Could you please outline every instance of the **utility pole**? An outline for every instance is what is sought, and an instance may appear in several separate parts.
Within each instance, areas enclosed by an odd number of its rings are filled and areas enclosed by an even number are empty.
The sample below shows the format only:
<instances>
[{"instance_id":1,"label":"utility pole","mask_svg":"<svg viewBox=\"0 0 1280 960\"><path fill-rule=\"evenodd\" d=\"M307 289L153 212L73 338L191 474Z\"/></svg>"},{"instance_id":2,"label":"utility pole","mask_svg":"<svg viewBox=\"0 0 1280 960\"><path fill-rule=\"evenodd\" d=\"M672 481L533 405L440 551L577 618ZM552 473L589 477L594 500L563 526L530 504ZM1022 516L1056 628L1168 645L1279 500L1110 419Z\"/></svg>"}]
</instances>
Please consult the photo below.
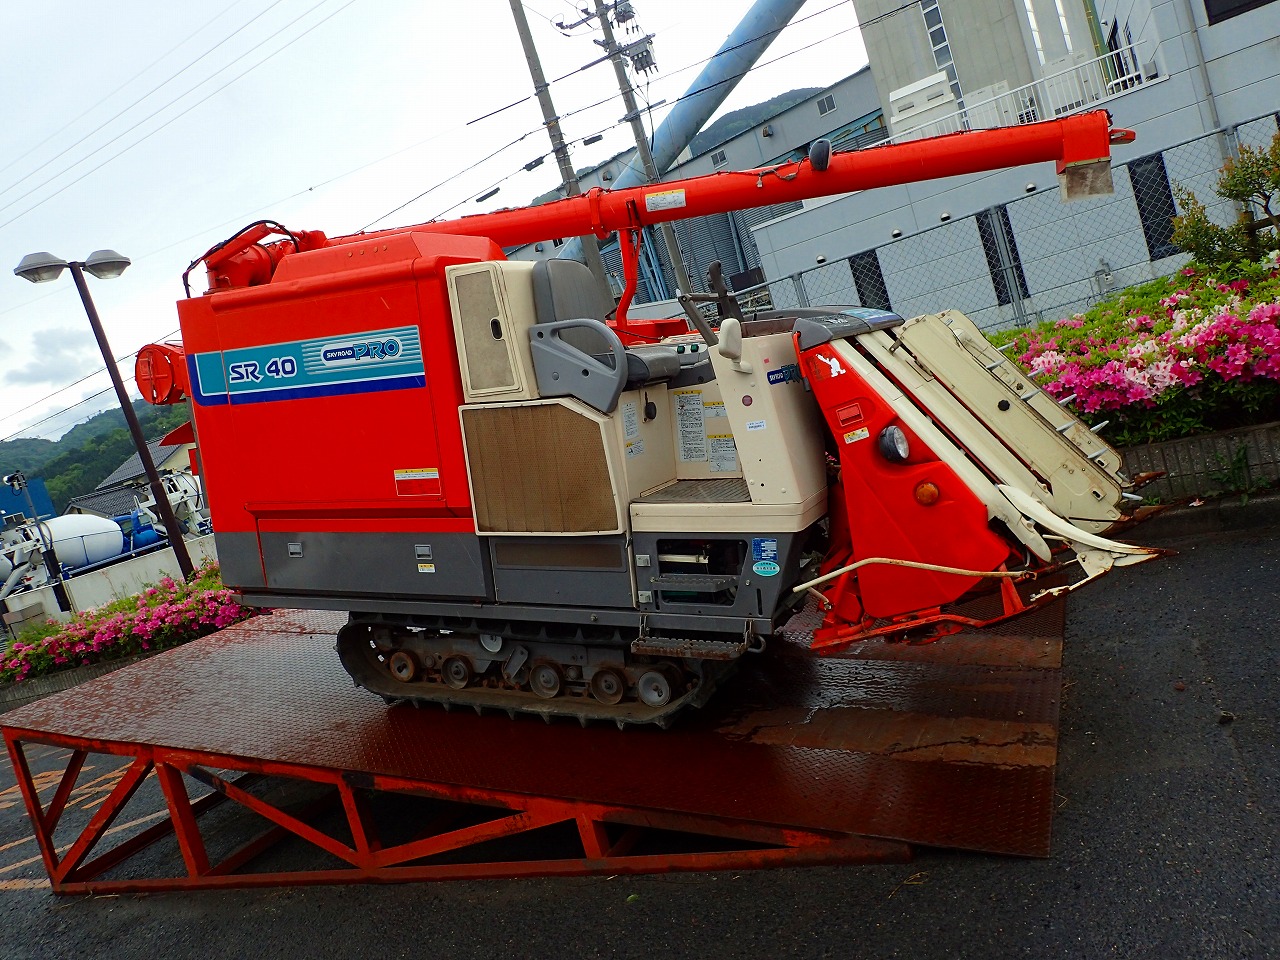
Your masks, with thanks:
<instances>
[{"instance_id":1,"label":"utility pole","mask_svg":"<svg viewBox=\"0 0 1280 960\"><path fill-rule=\"evenodd\" d=\"M531 33L521 0L510 0L510 5L526 58L534 86L561 175L566 196L580 195L581 191L563 136ZM580 237L585 262L609 302L613 301L612 289L608 284L595 235L588 234Z\"/></svg>"},{"instance_id":2,"label":"utility pole","mask_svg":"<svg viewBox=\"0 0 1280 960\"><path fill-rule=\"evenodd\" d=\"M613 64L627 113L625 119L630 120L639 156L649 183L660 182L660 174L655 165L646 131L634 97L634 92L626 69L624 54L616 42L609 16L610 5L601 0L595 0L595 13L604 35L603 47ZM668 221L661 224L662 235L680 292L690 295L693 291L673 228Z\"/></svg>"}]
</instances>

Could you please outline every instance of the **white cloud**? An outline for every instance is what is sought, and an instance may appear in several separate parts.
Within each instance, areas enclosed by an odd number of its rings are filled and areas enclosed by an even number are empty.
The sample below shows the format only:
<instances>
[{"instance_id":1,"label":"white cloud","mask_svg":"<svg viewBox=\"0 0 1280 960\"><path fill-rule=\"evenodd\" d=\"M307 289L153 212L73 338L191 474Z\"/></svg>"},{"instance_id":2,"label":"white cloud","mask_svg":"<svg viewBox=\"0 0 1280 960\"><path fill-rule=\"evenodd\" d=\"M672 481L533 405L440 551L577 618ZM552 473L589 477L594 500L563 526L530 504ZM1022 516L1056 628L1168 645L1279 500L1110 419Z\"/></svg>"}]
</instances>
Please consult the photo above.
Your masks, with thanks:
<instances>
[{"instance_id":1,"label":"white cloud","mask_svg":"<svg viewBox=\"0 0 1280 960\"><path fill-rule=\"evenodd\" d=\"M0 381L9 386L56 387L62 386L83 376L96 367L95 358L100 361L92 335L83 328L59 327L43 331L32 339L32 345L24 352L9 355L10 364Z\"/></svg>"}]
</instances>

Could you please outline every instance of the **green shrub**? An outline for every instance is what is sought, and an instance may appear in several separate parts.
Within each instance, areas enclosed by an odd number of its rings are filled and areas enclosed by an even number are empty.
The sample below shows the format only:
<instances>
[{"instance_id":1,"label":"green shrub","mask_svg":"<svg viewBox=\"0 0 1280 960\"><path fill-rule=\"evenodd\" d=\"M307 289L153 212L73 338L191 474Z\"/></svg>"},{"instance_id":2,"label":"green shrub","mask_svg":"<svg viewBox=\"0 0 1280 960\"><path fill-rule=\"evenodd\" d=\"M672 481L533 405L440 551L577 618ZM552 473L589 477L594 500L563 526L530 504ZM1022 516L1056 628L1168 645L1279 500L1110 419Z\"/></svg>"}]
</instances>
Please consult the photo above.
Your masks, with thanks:
<instances>
[{"instance_id":1,"label":"green shrub","mask_svg":"<svg viewBox=\"0 0 1280 960\"><path fill-rule=\"evenodd\" d=\"M997 345L1014 344L1009 352L1050 395L1069 404L1090 425L1110 421L1104 437L1117 446L1171 439L1268 421L1280 417L1280 252L1272 252L1265 260L1212 271L1193 263L1176 275L1122 291L1082 313L1026 331L1006 331L991 338Z\"/></svg>"}]
</instances>

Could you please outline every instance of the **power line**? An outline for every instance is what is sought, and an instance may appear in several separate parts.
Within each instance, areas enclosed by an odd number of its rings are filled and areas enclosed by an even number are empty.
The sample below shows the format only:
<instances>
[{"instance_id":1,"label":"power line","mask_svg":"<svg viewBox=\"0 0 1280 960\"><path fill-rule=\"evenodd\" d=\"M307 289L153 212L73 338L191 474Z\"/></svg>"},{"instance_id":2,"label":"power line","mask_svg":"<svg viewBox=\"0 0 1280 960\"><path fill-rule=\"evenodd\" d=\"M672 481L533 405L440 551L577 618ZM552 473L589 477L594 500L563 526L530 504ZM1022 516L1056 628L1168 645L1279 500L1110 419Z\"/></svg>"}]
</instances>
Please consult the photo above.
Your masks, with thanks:
<instances>
[{"instance_id":1,"label":"power line","mask_svg":"<svg viewBox=\"0 0 1280 960\"><path fill-rule=\"evenodd\" d=\"M151 114L98 147L87 155L0 208L4 210L60 177L133 130L196 90L327 2L321 1L278 30ZM0 224L0 229L11 224L147 140L187 113L183 110L110 157ZM188 110L202 104L354 4L357 0L349 0L345 4L305 30L262 59L195 102Z\"/></svg>"},{"instance_id":2,"label":"power line","mask_svg":"<svg viewBox=\"0 0 1280 960\"><path fill-rule=\"evenodd\" d=\"M550 17L526 3L522 2L521 5L524 9L554 26L554 23Z\"/></svg>"},{"instance_id":3,"label":"power line","mask_svg":"<svg viewBox=\"0 0 1280 960\"><path fill-rule=\"evenodd\" d=\"M375 219L361 228L359 232L363 232L372 226L449 183L453 181L459 174L455 173L431 186L426 190ZM542 128L540 127L526 132L498 149L491 151L486 160L492 160L502 153L536 133L541 132ZM465 199L454 207L466 202ZM467 169L475 169L474 165Z\"/></svg>"},{"instance_id":4,"label":"power line","mask_svg":"<svg viewBox=\"0 0 1280 960\"><path fill-rule=\"evenodd\" d=\"M157 65L201 32L211 24L220 18L230 10L245 0L233 0L232 3L172 47L145 67L140 70L127 80L105 95L92 105L70 120L62 126L26 151L13 159L3 167L0 167L0 173L4 173L16 164L65 131L72 127L76 123L105 103L112 97L126 88L132 83L151 69ZM14 186L23 181L19 180L15 184L0 190L0 194L7 192ZM102 128L103 124L85 136L90 136ZM61 153L45 162L49 162L61 155ZM73 147L84 141L83 139L72 145ZM24 179L31 176L35 171L27 175L21 179ZM111 123L110 119L107 123Z\"/></svg>"},{"instance_id":5,"label":"power line","mask_svg":"<svg viewBox=\"0 0 1280 960\"><path fill-rule=\"evenodd\" d=\"M131 104L119 111L111 117L84 135L78 140L66 147L58 153L44 161L41 165L7 187L0 191L0 195L7 193L14 189L20 184L42 170L54 161L57 160L84 142L133 108L147 99L156 92L190 69L233 37L245 29L284 0L276 0L271 5L244 24L215 44L194 60L190 62L185 66L162 82L154 87L145 94L132 102ZM0 209L4 209L33 192L57 177L61 175L64 170L38 185L31 191L19 197L14 201L4 207L0 207ZM71 169L75 166L91 157L96 153L115 140L112 140L100 146L66 169ZM170 104L168 104L144 118L128 130L124 131L126 133L135 128L140 124L153 117L162 110L167 108ZM100 104L114 94L114 92L98 102ZM200 83L206 82L211 78L207 78ZM123 86L127 86L127 83L132 81L131 79ZM187 42L184 39L183 43ZM216 76L216 73L211 76ZM116 88L118 90L123 88Z\"/></svg>"},{"instance_id":6,"label":"power line","mask_svg":"<svg viewBox=\"0 0 1280 960\"><path fill-rule=\"evenodd\" d=\"M24 412L38 406L71 388L85 381L107 372L106 366L100 366L76 380L52 392L44 397L0 418L0 421L10 420ZM0 440L1 443L14 439L36 426L43 424L110 390L114 390L114 386L110 386L63 408L39 420L21 427L18 431ZM135 357L139 348L114 359L117 366ZM162 336L147 342L160 342L180 332L177 328Z\"/></svg>"},{"instance_id":7,"label":"power line","mask_svg":"<svg viewBox=\"0 0 1280 960\"><path fill-rule=\"evenodd\" d=\"M732 52L769 36L779 34L785 27L802 23L817 16L845 6L849 0L839 1L796 20L792 20L780 27L774 28L724 50L718 50L715 54L669 72L664 72L663 79L674 76L709 62L718 56ZM526 96L467 122L468 126L530 101L531 97ZM607 61L609 57L603 57L548 81L549 85L562 81ZM920 0L912 0L907 6L915 5Z\"/></svg>"},{"instance_id":8,"label":"power line","mask_svg":"<svg viewBox=\"0 0 1280 960\"><path fill-rule=\"evenodd\" d=\"M392 209L374 219L359 229L362 232L454 181L459 174L454 173ZM814 42L761 64L757 64L753 69L758 69L780 61L796 53L802 52L826 41L858 29L854 26L828 35ZM685 99L690 98L722 84L739 79L751 70L747 70L735 75L690 92L670 102L671 106ZM560 115L561 120L589 111L618 99L622 94L614 94L605 98ZM493 159L508 149L534 134L542 131L542 126L525 133L496 150L492 151L487 159ZM466 125L473 124L512 107L528 101L532 97L527 97L470 121ZM845 0L824 8L808 15L797 23L831 11L844 5ZM713 59L714 55L671 72L666 76L671 76L691 69ZM499 186L521 171L515 170L476 193L483 193L495 186ZM468 197L435 216L432 220L437 219L465 204L472 197ZM603 133L616 128L621 124L615 123L601 129L598 133ZM555 79L560 80L568 78L584 68L580 68ZM757 40L772 33L777 33L780 27L754 38ZM898 10L915 5L920 0L912 0ZM880 19L898 11L895 10L875 19ZM544 158L551 154L542 154ZM743 43L755 42L750 40ZM741 45L729 49L736 49Z\"/></svg>"},{"instance_id":9,"label":"power line","mask_svg":"<svg viewBox=\"0 0 1280 960\"><path fill-rule=\"evenodd\" d=\"M777 63L791 56L808 50L829 40L860 29L858 24L827 35L807 45L788 52L763 63L758 63L748 69L686 93L664 105L669 107L726 83L734 82L749 73ZM561 115L562 120L594 109L615 100L618 95L614 95ZM909 6L919 2L919 0L913 0Z\"/></svg>"},{"instance_id":10,"label":"power line","mask_svg":"<svg viewBox=\"0 0 1280 960\"><path fill-rule=\"evenodd\" d=\"M433 185L421 193L384 214L362 227L361 232L453 181L459 175L455 173ZM466 203L476 194L482 194L528 169L527 165L522 165L482 190L474 192L449 208L423 222L432 222ZM492 160L506 150L534 134L542 132L544 128L541 127L528 131L492 153L485 160ZM588 139L594 136L604 134L618 127L622 124L618 122L577 139ZM537 159L543 160L553 155L552 150L540 155Z\"/></svg>"},{"instance_id":11,"label":"power line","mask_svg":"<svg viewBox=\"0 0 1280 960\"><path fill-rule=\"evenodd\" d=\"M23 428L18 432L0 440L0 442L8 442L12 440L21 438L28 439L39 439L21 436L35 427L48 423L81 406L109 392L114 392L114 385L109 384L106 388L93 393L77 402Z\"/></svg>"}]
</instances>

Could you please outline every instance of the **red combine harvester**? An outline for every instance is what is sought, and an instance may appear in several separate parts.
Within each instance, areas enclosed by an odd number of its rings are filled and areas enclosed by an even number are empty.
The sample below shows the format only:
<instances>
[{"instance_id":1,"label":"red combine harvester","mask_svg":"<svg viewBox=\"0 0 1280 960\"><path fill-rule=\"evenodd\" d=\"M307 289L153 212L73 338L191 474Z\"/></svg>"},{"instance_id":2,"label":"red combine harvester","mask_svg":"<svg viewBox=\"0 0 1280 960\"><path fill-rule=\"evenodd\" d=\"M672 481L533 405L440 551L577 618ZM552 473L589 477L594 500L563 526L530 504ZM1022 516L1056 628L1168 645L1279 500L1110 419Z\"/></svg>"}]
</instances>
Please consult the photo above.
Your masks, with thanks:
<instances>
[{"instance_id":1,"label":"red combine harvester","mask_svg":"<svg viewBox=\"0 0 1280 960\"><path fill-rule=\"evenodd\" d=\"M137 382L152 403L190 401L223 577L249 604L350 611L337 651L355 682L386 698L665 726L681 709L703 703L738 658L762 647L806 600L819 603L824 619L812 646L830 652L871 636L923 640L1017 616L1117 566L1149 559L1153 552L1104 538L1135 498L1116 452L1006 361L959 312L913 318L842 305L744 314L720 284L718 322L707 323L685 298L692 322L629 320L642 226L663 221L1034 162L1056 161L1066 196L1109 187L1109 144L1133 138L1094 113L1024 127L968 133L835 155L821 140L801 162L582 196L534 207L339 238L258 222L202 256L210 290L179 303L183 341L139 351ZM502 247L587 233L620 235L627 287L615 310L576 261L507 261ZM1055 571L1058 587L1034 582Z\"/></svg>"}]
</instances>

